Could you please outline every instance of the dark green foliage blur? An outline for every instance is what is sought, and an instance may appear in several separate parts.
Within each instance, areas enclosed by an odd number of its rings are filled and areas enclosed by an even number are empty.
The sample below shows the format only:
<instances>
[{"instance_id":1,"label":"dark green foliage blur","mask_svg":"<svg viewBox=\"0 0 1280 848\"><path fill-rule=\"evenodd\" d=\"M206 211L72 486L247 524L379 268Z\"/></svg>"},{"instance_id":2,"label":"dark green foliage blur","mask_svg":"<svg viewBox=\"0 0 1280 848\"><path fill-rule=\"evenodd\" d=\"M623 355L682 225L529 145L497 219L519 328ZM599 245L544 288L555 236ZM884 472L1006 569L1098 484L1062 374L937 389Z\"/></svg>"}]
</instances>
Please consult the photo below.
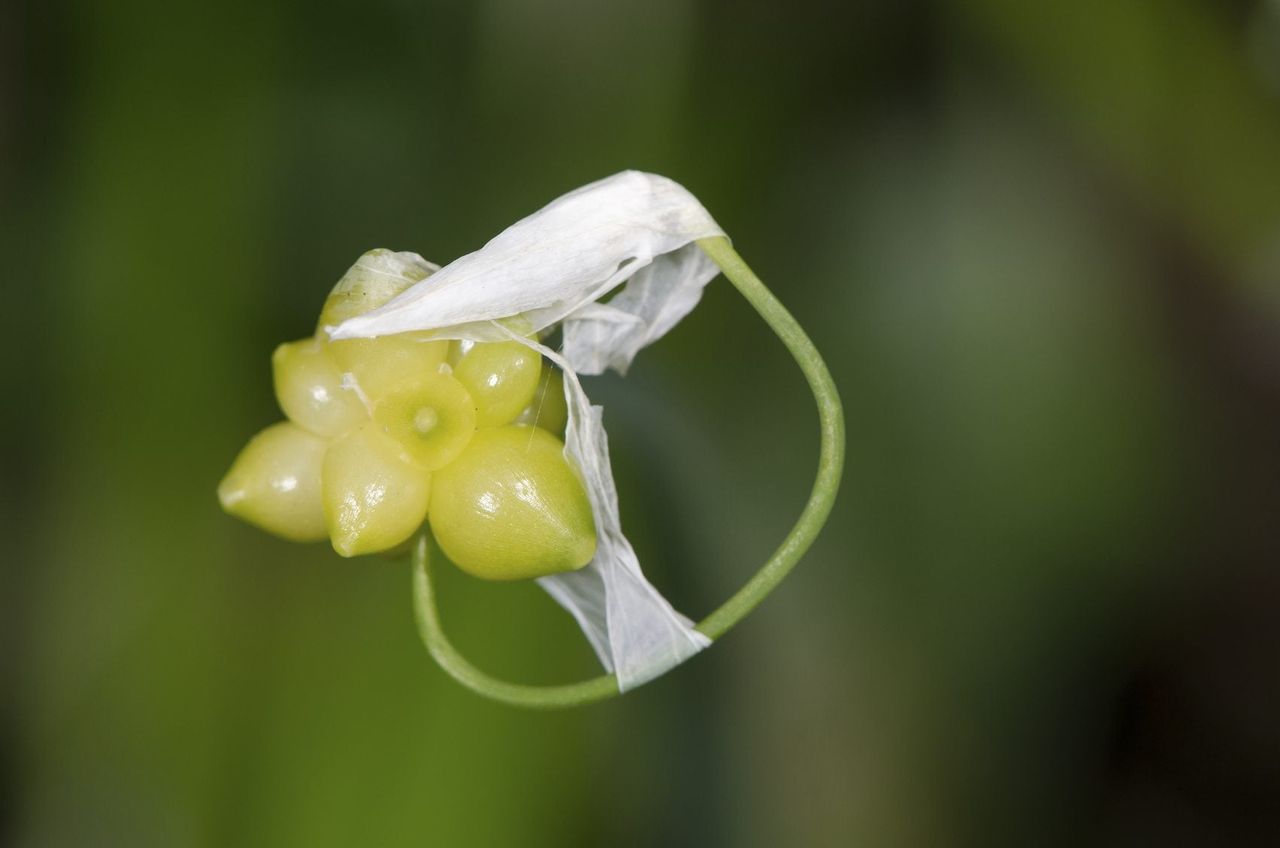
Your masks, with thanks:
<instances>
[{"instance_id":1,"label":"dark green foliage blur","mask_svg":"<svg viewBox=\"0 0 1280 848\"><path fill-rule=\"evenodd\" d=\"M0 245L3 261L0 547L0 844L20 846L940 846L1280 844L1280 304L1280 2L1257 0L733 2L526 0L180 4L23 2L0 7ZM275 419L268 358L276 342L308 335L327 289L363 250L388 246L447 263L560 193L627 167L665 173L698 195L827 356L848 411L849 459L842 496L824 535L791 579L722 643L654 684L605 705L550 715L487 704L447 679L427 658L413 628L407 563L279 542L219 512L213 489L245 439ZM794 365L729 286L717 281L698 310L621 379L595 379L588 388L606 408L625 524L653 581L689 615L708 613L770 554L804 503L816 456L814 413ZM449 571L441 589L445 626L479 665L516 680L560 683L597 671L575 624L533 585L488 585Z\"/></svg>"}]
</instances>

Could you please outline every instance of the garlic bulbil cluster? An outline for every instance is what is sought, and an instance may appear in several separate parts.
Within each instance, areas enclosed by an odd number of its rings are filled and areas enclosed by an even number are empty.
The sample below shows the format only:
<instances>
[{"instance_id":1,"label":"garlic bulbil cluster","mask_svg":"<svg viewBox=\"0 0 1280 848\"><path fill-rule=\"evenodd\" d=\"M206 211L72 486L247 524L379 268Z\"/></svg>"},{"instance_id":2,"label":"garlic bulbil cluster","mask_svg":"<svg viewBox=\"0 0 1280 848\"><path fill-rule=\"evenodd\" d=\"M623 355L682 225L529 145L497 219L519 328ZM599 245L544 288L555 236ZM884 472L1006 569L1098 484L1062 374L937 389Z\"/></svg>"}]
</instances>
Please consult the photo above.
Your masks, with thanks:
<instances>
[{"instance_id":1,"label":"garlic bulbil cluster","mask_svg":"<svg viewBox=\"0 0 1280 848\"><path fill-rule=\"evenodd\" d=\"M606 670L615 673L620 691L651 679L703 649L711 642L649 582L623 529L602 407L590 401L580 377L627 370L639 352L663 337L693 309L720 268L699 243L724 237L724 232L690 191L661 175L624 171L570 191L501 231L483 246L437 269L413 253L369 252L333 288L313 337L283 347L276 357L277 394L289 420L254 437L225 479L219 493L227 510L288 539L329 539L343 555L396 550L426 522L441 548L464 570L494 579L532 578L575 619ZM555 349L544 344L551 333L560 334Z\"/></svg>"},{"instance_id":2,"label":"garlic bulbil cluster","mask_svg":"<svg viewBox=\"0 0 1280 848\"><path fill-rule=\"evenodd\" d=\"M286 419L252 437L218 487L224 510L273 534L295 541L329 540L340 555L353 556L397 549L427 523L441 548L462 569L481 578L507 580L541 577L587 566L596 553L596 532L590 504L578 471L567 461L562 440L567 414L561 372L533 348L518 341L477 342L440 340L418 331L366 338L332 339L329 329L381 306L438 269L414 253L373 250L360 257L327 297L314 336L279 346L272 357L275 393Z\"/></svg>"}]
</instances>

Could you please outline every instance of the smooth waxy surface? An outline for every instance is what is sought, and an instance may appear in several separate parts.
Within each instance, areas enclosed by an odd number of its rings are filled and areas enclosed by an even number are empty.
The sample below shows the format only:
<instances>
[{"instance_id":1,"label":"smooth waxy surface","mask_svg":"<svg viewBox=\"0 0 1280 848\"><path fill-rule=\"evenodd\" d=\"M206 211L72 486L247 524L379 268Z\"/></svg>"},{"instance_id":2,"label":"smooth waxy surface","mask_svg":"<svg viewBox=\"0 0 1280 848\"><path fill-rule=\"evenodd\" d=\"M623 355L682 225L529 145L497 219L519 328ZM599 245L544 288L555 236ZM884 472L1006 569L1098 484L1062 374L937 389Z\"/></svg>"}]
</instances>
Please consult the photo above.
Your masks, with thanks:
<instances>
[{"instance_id":1,"label":"smooth waxy surface","mask_svg":"<svg viewBox=\"0 0 1280 848\"><path fill-rule=\"evenodd\" d=\"M305 542L323 540L327 533L321 501L321 466L327 445L327 441L289 422L281 422L265 429L253 437L237 457L218 488L218 496L224 510L260 528L289 540Z\"/></svg>"},{"instance_id":2,"label":"smooth waxy surface","mask_svg":"<svg viewBox=\"0 0 1280 848\"><path fill-rule=\"evenodd\" d=\"M465 387L475 400L478 408L477 427L490 427L510 423L529 405L537 392L541 367L541 355L518 342L476 343L460 356L454 368L454 375Z\"/></svg>"},{"instance_id":3,"label":"smooth waxy surface","mask_svg":"<svg viewBox=\"0 0 1280 848\"><path fill-rule=\"evenodd\" d=\"M355 339L330 342L329 349L340 371L351 373L367 399L375 401L407 383L438 371L448 352L448 341L427 341L421 333L407 333L370 339Z\"/></svg>"},{"instance_id":4,"label":"smooth waxy surface","mask_svg":"<svg viewBox=\"0 0 1280 848\"><path fill-rule=\"evenodd\" d=\"M344 557L386 550L403 542L416 531L425 518L431 486L431 475L404 460L396 443L378 431L377 425L373 422L333 441L325 454L321 472L321 496L325 522L334 549Z\"/></svg>"},{"instance_id":5,"label":"smooth waxy surface","mask_svg":"<svg viewBox=\"0 0 1280 848\"><path fill-rule=\"evenodd\" d=\"M376 402L373 416L380 429L401 447L407 459L427 471L434 471L455 460L467 445L475 432L477 417L475 402L459 381L445 374L437 372L427 374L402 385Z\"/></svg>"},{"instance_id":6,"label":"smooth waxy surface","mask_svg":"<svg viewBox=\"0 0 1280 848\"><path fill-rule=\"evenodd\" d=\"M465 451L454 461L433 475L433 490L429 521L441 549L462 569L478 577L496 580L526 579L571 570L587 565L595 554L596 536L590 505L580 481L564 457L562 442L540 428L513 425L478 430Z\"/></svg>"},{"instance_id":7,"label":"smooth waxy surface","mask_svg":"<svg viewBox=\"0 0 1280 848\"><path fill-rule=\"evenodd\" d=\"M280 345L272 355L273 374L276 396L283 411L291 421L320 436L335 437L356 428L368 417L365 406L356 392L343 385L342 375L323 344L314 337Z\"/></svg>"},{"instance_id":8,"label":"smooth waxy surface","mask_svg":"<svg viewBox=\"0 0 1280 848\"><path fill-rule=\"evenodd\" d=\"M536 394L516 419L515 423L538 426L558 437L563 437L568 417L567 403L564 395L563 376L559 369L547 361L543 363Z\"/></svg>"}]
</instances>

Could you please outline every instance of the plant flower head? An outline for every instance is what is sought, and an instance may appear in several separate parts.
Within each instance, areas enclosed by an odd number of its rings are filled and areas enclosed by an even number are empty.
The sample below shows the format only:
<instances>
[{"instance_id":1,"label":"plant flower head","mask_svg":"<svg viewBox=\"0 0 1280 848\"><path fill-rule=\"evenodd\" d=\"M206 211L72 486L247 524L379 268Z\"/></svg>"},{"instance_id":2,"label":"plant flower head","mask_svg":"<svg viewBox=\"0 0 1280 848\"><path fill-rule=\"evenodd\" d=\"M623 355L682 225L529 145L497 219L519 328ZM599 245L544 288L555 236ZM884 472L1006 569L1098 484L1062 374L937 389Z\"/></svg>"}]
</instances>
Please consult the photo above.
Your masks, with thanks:
<instances>
[{"instance_id":1,"label":"plant flower head","mask_svg":"<svg viewBox=\"0 0 1280 848\"><path fill-rule=\"evenodd\" d=\"M639 351L661 337L692 309L719 268L694 242L724 234L699 202L681 186L661 176L628 171L575 190L505 230L480 249L440 268L411 253L372 251L361 257L329 294L314 337L280 346L273 357L276 394L288 419L255 435L218 488L225 509L276 534L302 542L327 538L346 556L398 548L426 524L449 557L463 569L487 579L534 579L577 620L605 668L615 673L622 690L663 673L710 643L649 584L622 530L601 407L591 405L578 376L625 370ZM559 353L539 341L558 326L564 335Z\"/></svg>"}]
</instances>

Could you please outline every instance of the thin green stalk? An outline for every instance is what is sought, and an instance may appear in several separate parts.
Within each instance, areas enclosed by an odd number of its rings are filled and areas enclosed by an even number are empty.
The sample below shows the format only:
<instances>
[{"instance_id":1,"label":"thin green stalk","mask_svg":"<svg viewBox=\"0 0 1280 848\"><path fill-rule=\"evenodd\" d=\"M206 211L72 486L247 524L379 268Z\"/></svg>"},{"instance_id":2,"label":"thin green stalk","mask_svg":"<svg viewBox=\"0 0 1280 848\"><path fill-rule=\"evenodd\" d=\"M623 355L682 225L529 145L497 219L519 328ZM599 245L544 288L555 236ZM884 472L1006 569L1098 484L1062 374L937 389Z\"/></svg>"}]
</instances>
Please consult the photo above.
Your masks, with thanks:
<instances>
[{"instance_id":1,"label":"thin green stalk","mask_svg":"<svg viewBox=\"0 0 1280 848\"><path fill-rule=\"evenodd\" d=\"M800 326L740 257L725 237L704 239L697 242L782 341L797 362L812 391L817 405L820 429L820 451L816 478L804 511L777 550L740 590L695 626L711 639L719 638L760 603L783 580L808 549L827 520L838 490L844 459L844 422L838 393L824 361ZM454 679L481 695L513 705L544 709L577 706L609 698L619 693L616 677L612 673L569 685L537 686L510 683L491 677L473 666L449 642L440 624L431 581L429 542L425 534L418 540L413 553L415 610L422 639L434 660Z\"/></svg>"},{"instance_id":2,"label":"thin green stalk","mask_svg":"<svg viewBox=\"0 0 1280 848\"><path fill-rule=\"evenodd\" d=\"M475 692L495 700L524 707L548 709L581 705L611 697L619 693L616 677L611 674L569 685L537 686L511 683L497 679L477 669L454 648L443 631L439 620L431 577L430 541L425 533L418 538L412 555L414 576L414 606L420 634L431 656L450 676Z\"/></svg>"},{"instance_id":3,"label":"thin green stalk","mask_svg":"<svg viewBox=\"0 0 1280 848\"><path fill-rule=\"evenodd\" d=\"M820 429L820 446L817 474L807 503L799 518L780 546L750 580L734 595L697 625L697 629L712 639L719 638L753 609L787 576L810 546L824 525L834 504L843 470L845 442L843 411L835 384L822 357L794 318L767 288L724 237L699 240L699 244L787 347L807 380L817 405Z\"/></svg>"}]
</instances>

